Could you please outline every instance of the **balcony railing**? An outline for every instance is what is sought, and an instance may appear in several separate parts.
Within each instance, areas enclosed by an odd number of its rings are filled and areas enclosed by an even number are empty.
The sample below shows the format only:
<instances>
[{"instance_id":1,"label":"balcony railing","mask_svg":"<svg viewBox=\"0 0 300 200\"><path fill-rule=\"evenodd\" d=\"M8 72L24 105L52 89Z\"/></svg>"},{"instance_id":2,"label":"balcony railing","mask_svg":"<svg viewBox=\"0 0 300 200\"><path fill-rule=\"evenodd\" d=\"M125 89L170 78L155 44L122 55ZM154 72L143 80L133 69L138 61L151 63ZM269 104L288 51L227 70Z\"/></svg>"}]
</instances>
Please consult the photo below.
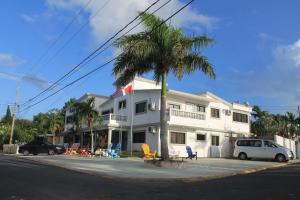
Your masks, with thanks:
<instances>
[{"instance_id":1,"label":"balcony railing","mask_svg":"<svg viewBox=\"0 0 300 200\"><path fill-rule=\"evenodd\" d=\"M192 112L183 111L179 110L171 109L170 112L171 116L173 116L187 118L202 120L205 120L205 114L198 113Z\"/></svg>"},{"instance_id":2,"label":"balcony railing","mask_svg":"<svg viewBox=\"0 0 300 200\"><path fill-rule=\"evenodd\" d=\"M121 121L125 122L127 121L127 117L125 116L118 115L112 114L108 114L106 115L102 115L103 120L106 121L110 121L112 120L117 121Z\"/></svg>"}]
</instances>

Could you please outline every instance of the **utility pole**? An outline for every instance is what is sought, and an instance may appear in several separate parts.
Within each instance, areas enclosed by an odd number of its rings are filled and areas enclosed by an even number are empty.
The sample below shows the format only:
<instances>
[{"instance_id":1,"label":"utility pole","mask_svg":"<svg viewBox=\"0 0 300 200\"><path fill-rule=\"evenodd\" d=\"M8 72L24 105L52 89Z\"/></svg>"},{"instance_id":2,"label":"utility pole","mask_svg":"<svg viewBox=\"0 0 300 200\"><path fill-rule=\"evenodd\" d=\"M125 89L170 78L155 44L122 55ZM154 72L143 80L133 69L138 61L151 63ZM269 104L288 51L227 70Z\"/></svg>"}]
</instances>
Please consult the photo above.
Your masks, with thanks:
<instances>
[{"instance_id":1,"label":"utility pole","mask_svg":"<svg viewBox=\"0 0 300 200\"><path fill-rule=\"evenodd\" d=\"M298 121L296 126L297 126L297 136L299 137L300 128L300 124L299 125L298 123L300 123L300 107L299 105L298 108L299 121ZM298 137L297 139L299 139Z\"/></svg>"},{"instance_id":2,"label":"utility pole","mask_svg":"<svg viewBox=\"0 0 300 200\"><path fill-rule=\"evenodd\" d=\"M19 96L19 84L16 89L16 100L14 105L12 122L10 137L9 143L10 145L12 144L13 136L15 121L17 109L19 105L18 106Z\"/></svg>"}]
</instances>

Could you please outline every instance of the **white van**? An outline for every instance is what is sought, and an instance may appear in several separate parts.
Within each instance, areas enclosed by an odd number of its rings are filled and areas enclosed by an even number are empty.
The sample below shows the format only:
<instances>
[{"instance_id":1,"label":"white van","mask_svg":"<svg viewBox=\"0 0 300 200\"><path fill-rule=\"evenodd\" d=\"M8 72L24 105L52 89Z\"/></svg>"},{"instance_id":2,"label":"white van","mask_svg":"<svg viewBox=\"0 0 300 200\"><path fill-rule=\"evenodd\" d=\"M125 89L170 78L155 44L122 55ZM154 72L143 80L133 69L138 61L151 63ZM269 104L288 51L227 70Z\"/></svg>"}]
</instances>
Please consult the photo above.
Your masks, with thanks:
<instances>
[{"instance_id":1,"label":"white van","mask_svg":"<svg viewBox=\"0 0 300 200\"><path fill-rule=\"evenodd\" d=\"M234 157L244 160L251 158L271 159L275 159L279 162L284 162L290 160L294 158L293 153L293 152L288 149L273 142L268 140L254 139L238 139L235 144L234 153Z\"/></svg>"}]
</instances>

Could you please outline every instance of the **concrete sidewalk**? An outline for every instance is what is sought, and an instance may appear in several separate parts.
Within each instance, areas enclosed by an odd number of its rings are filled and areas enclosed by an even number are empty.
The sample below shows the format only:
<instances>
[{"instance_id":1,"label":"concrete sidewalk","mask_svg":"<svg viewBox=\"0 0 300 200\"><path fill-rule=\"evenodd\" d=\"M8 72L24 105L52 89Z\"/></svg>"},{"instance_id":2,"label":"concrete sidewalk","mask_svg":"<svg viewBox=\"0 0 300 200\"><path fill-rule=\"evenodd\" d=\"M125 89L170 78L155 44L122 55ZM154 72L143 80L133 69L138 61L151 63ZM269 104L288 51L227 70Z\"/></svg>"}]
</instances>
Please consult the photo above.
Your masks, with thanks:
<instances>
[{"instance_id":1,"label":"concrete sidewalk","mask_svg":"<svg viewBox=\"0 0 300 200\"><path fill-rule=\"evenodd\" d=\"M146 165L142 159L136 158L119 158L115 159L105 158L91 158L72 156L57 155L55 156L17 156L20 158L57 166L69 169L92 174L96 174L108 177L135 178L165 179L207 179L219 177L223 177L232 175L249 173L270 168L278 167L287 165L289 163L280 163L265 161L243 161L231 159L224 159L204 158L192 161L188 160L184 164L182 168L178 169L162 168ZM298 160L292 162L298 162Z\"/></svg>"}]
</instances>

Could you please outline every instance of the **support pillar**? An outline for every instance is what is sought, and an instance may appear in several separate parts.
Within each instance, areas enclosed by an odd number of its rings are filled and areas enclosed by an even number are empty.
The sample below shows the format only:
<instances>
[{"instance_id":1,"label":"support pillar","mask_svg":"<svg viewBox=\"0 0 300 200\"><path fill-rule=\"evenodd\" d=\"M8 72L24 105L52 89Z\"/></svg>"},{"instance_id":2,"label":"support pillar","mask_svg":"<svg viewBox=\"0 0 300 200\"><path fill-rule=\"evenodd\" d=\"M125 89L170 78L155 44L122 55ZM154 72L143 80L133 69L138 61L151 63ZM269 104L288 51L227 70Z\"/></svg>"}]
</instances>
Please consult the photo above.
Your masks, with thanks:
<instances>
[{"instance_id":1,"label":"support pillar","mask_svg":"<svg viewBox=\"0 0 300 200\"><path fill-rule=\"evenodd\" d=\"M111 147L111 143L112 133L112 129L110 128L108 128L108 143L107 141L108 148Z\"/></svg>"}]
</instances>

